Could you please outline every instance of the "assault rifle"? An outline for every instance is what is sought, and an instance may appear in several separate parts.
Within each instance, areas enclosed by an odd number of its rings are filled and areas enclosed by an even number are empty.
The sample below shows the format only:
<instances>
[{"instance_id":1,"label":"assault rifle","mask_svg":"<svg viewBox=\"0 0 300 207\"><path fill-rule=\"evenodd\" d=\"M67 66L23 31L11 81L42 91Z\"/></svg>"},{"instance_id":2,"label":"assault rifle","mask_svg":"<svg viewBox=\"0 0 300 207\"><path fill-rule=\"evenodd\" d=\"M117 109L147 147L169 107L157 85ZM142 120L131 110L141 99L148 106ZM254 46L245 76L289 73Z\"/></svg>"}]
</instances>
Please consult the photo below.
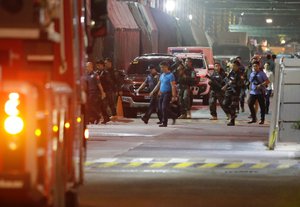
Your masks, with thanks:
<instances>
[{"instance_id":1,"label":"assault rifle","mask_svg":"<svg viewBox=\"0 0 300 207\"><path fill-rule=\"evenodd\" d=\"M210 86L211 85L213 86L216 87L217 90L221 90L223 86L214 78L210 76L209 76L207 73L205 77L209 79L211 82Z\"/></svg>"}]
</instances>

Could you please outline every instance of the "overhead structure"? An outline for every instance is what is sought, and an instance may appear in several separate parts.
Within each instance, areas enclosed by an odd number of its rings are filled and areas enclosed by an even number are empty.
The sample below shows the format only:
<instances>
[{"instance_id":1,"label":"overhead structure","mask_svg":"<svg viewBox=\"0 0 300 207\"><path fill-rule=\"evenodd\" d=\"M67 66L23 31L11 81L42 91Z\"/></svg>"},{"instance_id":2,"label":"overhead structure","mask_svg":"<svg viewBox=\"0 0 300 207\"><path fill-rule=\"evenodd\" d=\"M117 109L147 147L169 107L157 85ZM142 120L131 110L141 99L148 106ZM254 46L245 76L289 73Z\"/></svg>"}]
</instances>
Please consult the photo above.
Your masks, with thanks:
<instances>
[{"instance_id":1,"label":"overhead structure","mask_svg":"<svg viewBox=\"0 0 300 207\"><path fill-rule=\"evenodd\" d=\"M247 32L248 36L257 37L272 37L282 35L287 35L293 37L298 37L300 34L300 28L296 28L291 26L280 27L282 26L279 26L263 27L244 25L230 25L229 27L229 31L232 32Z\"/></svg>"},{"instance_id":2,"label":"overhead structure","mask_svg":"<svg viewBox=\"0 0 300 207\"><path fill-rule=\"evenodd\" d=\"M202 2L207 11L210 11L212 19L216 20L216 16L220 15L224 10L228 10L231 14L235 16L236 20L235 22L229 24L229 32L247 32L248 36L257 37L274 37L282 35L290 36L288 37L293 38L298 38L300 30L298 28L300 25L300 1L296 0L288 0L284 1L272 0L206 0L202 1ZM223 26L219 23L215 21L210 23L210 25L214 25L214 32L218 32L218 28ZM215 25L217 24L217 29Z\"/></svg>"},{"instance_id":3,"label":"overhead structure","mask_svg":"<svg viewBox=\"0 0 300 207\"><path fill-rule=\"evenodd\" d=\"M104 44L105 50L112 52L114 53L107 56L112 57L115 62L115 67L121 69L126 69L132 59L139 55L140 45L140 30L126 2L121 2L114 0L108 0L108 16L110 23L107 40ZM112 46L115 49L111 50Z\"/></svg>"}]
</instances>

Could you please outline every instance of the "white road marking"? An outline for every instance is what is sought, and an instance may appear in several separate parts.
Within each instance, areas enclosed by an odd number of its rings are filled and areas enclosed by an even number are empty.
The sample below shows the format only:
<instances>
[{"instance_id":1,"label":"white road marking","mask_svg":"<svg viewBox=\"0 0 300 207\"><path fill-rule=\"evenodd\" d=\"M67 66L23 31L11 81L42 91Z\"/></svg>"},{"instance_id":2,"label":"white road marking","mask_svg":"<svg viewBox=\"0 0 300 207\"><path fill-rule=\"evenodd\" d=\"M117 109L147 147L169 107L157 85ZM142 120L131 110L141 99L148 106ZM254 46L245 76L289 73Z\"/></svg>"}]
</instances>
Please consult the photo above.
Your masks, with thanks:
<instances>
[{"instance_id":1,"label":"white road marking","mask_svg":"<svg viewBox=\"0 0 300 207\"><path fill-rule=\"evenodd\" d=\"M224 163L224 159L208 158L210 159L206 159L205 162L206 163Z\"/></svg>"},{"instance_id":2,"label":"white road marking","mask_svg":"<svg viewBox=\"0 0 300 207\"><path fill-rule=\"evenodd\" d=\"M150 163L155 159L151 158L138 158L134 159L130 162L139 162L146 163Z\"/></svg>"},{"instance_id":3,"label":"white road marking","mask_svg":"<svg viewBox=\"0 0 300 207\"><path fill-rule=\"evenodd\" d=\"M115 162L119 159L115 158L99 158L101 159L97 159L90 162L97 163L104 163Z\"/></svg>"},{"instance_id":4,"label":"white road marking","mask_svg":"<svg viewBox=\"0 0 300 207\"><path fill-rule=\"evenodd\" d=\"M171 164L172 163L182 163L187 162L191 159L174 158L170 160L167 162Z\"/></svg>"}]
</instances>

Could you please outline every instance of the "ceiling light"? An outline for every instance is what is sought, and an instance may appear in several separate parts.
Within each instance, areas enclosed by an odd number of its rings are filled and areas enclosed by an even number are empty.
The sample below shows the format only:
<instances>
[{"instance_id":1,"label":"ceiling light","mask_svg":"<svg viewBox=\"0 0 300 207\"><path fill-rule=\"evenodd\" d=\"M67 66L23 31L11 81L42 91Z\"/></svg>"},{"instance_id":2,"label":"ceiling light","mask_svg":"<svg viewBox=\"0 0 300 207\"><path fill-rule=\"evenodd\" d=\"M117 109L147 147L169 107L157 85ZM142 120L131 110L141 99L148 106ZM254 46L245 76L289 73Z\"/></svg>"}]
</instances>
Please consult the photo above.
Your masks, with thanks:
<instances>
[{"instance_id":1,"label":"ceiling light","mask_svg":"<svg viewBox=\"0 0 300 207\"><path fill-rule=\"evenodd\" d=\"M266 18L266 23L270 24L273 23L273 19L269 18L267 20Z\"/></svg>"},{"instance_id":2,"label":"ceiling light","mask_svg":"<svg viewBox=\"0 0 300 207\"><path fill-rule=\"evenodd\" d=\"M165 7L168 12L170 12L174 11L175 7L175 2L170 0L168 2L167 0Z\"/></svg>"}]
</instances>

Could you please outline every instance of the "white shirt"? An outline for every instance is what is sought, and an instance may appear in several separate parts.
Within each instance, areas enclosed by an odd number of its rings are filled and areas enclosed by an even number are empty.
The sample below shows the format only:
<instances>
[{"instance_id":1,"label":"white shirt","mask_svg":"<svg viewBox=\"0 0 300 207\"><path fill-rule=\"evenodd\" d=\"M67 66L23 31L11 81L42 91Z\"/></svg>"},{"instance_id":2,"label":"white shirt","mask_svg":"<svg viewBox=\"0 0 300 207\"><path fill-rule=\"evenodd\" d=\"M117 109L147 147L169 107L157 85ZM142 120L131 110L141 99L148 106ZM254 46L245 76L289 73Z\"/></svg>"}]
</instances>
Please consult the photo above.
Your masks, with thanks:
<instances>
[{"instance_id":1,"label":"white shirt","mask_svg":"<svg viewBox=\"0 0 300 207\"><path fill-rule=\"evenodd\" d=\"M269 86L265 89L269 90L273 90L273 88L274 76L272 71L264 69L264 71L266 74L270 82L268 85Z\"/></svg>"}]
</instances>

